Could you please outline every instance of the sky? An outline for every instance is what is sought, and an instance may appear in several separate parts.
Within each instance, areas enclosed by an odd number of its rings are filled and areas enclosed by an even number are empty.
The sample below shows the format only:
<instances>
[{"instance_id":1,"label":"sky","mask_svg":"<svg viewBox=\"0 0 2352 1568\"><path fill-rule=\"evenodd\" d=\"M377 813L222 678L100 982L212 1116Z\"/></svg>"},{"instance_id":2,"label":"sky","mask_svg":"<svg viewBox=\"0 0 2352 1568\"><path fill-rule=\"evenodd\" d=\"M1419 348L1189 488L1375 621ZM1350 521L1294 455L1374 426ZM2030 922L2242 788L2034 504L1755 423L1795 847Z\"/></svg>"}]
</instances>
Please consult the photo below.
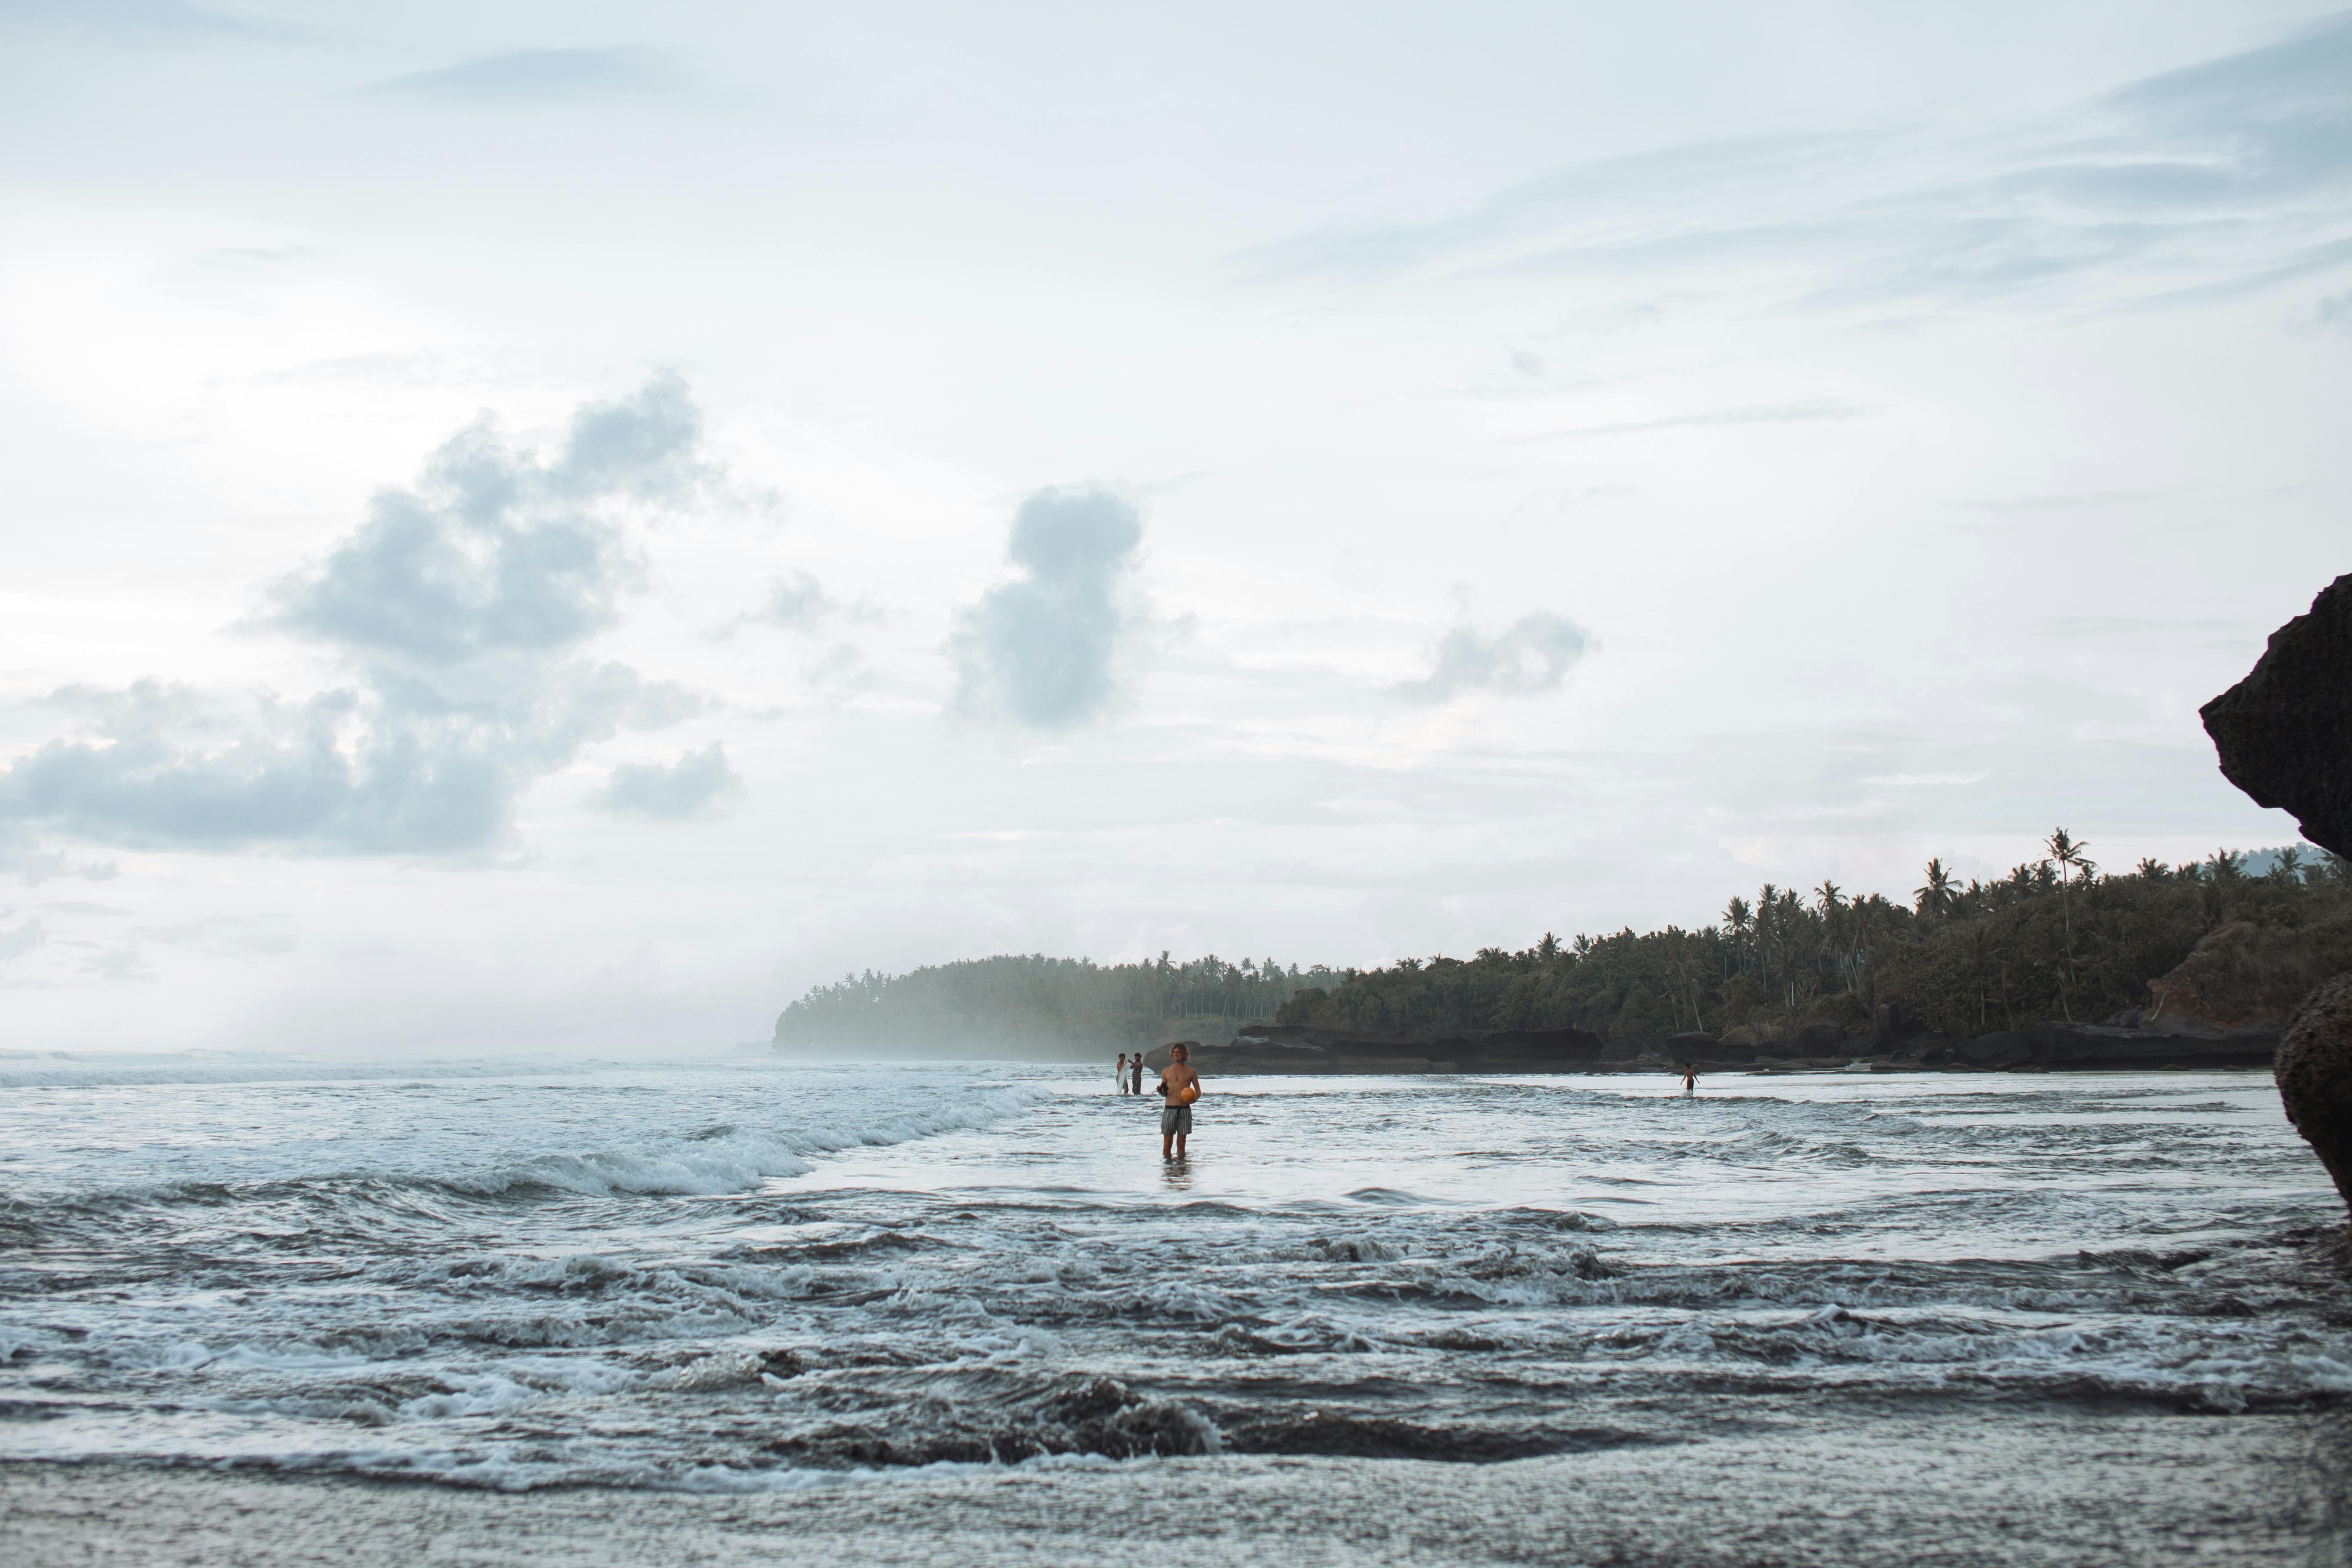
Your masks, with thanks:
<instances>
[{"instance_id":1,"label":"sky","mask_svg":"<svg viewBox=\"0 0 2352 1568\"><path fill-rule=\"evenodd\" d=\"M2063 824L2110 868L2294 840L2221 778L2195 713L2344 571L2352 333L2352 14L2262 1L1733 5L182 5L173 0L0 0L0 1047L336 1052L690 1051L765 1037L783 1004L839 974L1015 952L1362 964L1670 922L1696 928L1762 882L1908 897L1926 858L1998 876Z\"/></svg>"}]
</instances>

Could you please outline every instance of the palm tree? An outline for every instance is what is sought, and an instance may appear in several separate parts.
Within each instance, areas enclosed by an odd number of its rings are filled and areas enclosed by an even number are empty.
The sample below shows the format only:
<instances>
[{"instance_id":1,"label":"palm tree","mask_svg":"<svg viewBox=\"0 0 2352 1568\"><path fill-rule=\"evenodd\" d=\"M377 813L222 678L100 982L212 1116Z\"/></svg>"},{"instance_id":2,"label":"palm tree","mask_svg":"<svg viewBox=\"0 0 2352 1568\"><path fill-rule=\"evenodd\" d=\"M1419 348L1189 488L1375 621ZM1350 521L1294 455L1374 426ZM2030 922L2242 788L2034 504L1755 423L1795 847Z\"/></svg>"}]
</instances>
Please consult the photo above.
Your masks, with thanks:
<instances>
[{"instance_id":1,"label":"palm tree","mask_svg":"<svg viewBox=\"0 0 2352 1568\"><path fill-rule=\"evenodd\" d=\"M1920 915L1931 917L1948 915L1958 905L1958 890L1939 858L1932 858L1925 868L1926 884L1915 891L1915 907Z\"/></svg>"},{"instance_id":2,"label":"palm tree","mask_svg":"<svg viewBox=\"0 0 2352 1568\"><path fill-rule=\"evenodd\" d=\"M2074 875L2078 873L2086 879L2096 867L2086 856L2087 845L2074 840L2063 827L2056 827L2045 843L2058 873L2069 983L2074 979L2076 966L2072 937L2069 889ZM2062 991L2062 1010L2065 1010L2065 1000Z\"/></svg>"},{"instance_id":3,"label":"palm tree","mask_svg":"<svg viewBox=\"0 0 2352 1568\"><path fill-rule=\"evenodd\" d=\"M2292 884L2299 884L2302 879L2304 861L2300 849L2290 845L2277 851L2270 875L2275 879Z\"/></svg>"},{"instance_id":4,"label":"palm tree","mask_svg":"<svg viewBox=\"0 0 2352 1568\"><path fill-rule=\"evenodd\" d=\"M2086 878L2095 869L2095 864L2086 858L2087 844L2074 840L2064 828L2059 826L2045 842L2052 860L2056 863L2063 879L2071 869Z\"/></svg>"},{"instance_id":5,"label":"palm tree","mask_svg":"<svg viewBox=\"0 0 2352 1568\"><path fill-rule=\"evenodd\" d=\"M1748 941L1753 922L1753 911L1746 900L1736 895L1728 900L1724 917L1730 939L1727 944L1732 961L1739 973L1745 973Z\"/></svg>"}]
</instances>

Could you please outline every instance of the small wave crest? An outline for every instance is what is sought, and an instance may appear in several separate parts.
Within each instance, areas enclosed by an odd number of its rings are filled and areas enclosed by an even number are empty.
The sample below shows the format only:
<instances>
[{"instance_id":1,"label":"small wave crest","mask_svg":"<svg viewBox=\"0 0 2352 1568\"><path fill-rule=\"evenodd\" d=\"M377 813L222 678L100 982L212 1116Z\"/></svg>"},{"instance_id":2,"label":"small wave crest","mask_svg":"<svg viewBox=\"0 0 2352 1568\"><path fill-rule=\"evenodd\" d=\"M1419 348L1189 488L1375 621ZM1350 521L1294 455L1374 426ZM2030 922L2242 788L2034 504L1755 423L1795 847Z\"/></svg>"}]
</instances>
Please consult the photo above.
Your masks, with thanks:
<instances>
[{"instance_id":1,"label":"small wave crest","mask_svg":"<svg viewBox=\"0 0 2352 1568\"><path fill-rule=\"evenodd\" d=\"M592 1196L717 1196L756 1190L764 1179L807 1174L821 1156L862 1147L889 1146L956 1131L989 1126L1052 1098L1049 1090L1029 1084L975 1089L928 1104L885 1112L816 1117L662 1135L634 1147L549 1151L489 1162L474 1170L443 1161L421 1167L413 1152L394 1144L381 1150L382 1164L247 1180L152 1180L68 1193L5 1194L6 1206L19 1225L32 1210L119 1212L127 1207L211 1206L256 1201L390 1202L420 1193L478 1199L517 1198L555 1193Z\"/></svg>"}]
</instances>

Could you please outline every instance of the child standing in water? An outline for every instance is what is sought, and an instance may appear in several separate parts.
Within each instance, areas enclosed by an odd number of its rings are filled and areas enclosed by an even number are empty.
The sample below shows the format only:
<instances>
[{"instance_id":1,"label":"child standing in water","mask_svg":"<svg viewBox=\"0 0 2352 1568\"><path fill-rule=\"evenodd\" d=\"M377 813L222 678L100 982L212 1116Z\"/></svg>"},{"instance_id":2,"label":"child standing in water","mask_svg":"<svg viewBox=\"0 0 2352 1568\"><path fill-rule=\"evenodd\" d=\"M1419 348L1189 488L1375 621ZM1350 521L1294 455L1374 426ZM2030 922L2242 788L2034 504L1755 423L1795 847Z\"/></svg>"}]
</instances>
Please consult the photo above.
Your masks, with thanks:
<instances>
[{"instance_id":1,"label":"child standing in water","mask_svg":"<svg viewBox=\"0 0 2352 1568\"><path fill-rule=\"evenodd\" d=\"M1697 1073L1695 1062L1685 1062L1683 1070L1683 1091L1685 1096L1695 1095L1695 1089Z\"/></svg>"}]
</instances>

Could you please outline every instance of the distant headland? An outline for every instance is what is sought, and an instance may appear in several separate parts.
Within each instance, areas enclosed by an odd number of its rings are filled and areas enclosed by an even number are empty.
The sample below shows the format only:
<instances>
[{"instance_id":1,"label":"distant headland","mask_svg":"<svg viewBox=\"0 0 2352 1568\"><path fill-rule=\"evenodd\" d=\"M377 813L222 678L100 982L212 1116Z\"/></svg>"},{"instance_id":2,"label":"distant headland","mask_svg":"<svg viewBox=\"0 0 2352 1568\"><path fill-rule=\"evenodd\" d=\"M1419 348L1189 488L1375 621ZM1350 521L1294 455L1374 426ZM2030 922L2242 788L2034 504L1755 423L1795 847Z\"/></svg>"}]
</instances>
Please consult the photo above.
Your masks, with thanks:
<instances>
[{"instance_id":1,"label":"distant headland","mask_svg":"<svg viewBox=\"0 0 2352 1568\"><path fill-rule=\"evenodd\" d=\"M1991 881L1960 881L1933 859L1907 904L1822 884L1806 891L1767 885L1704 927L1589 936L1356 970L1216 958L1111 964L1027 954L929 966L901 975L863 974L810 991L779 1016L773 1039L780 1054L1090 1059L1192 1040L1208 1072L1659 1071L1685 1061L1714 1070L1816 1070L1831 1067L1969 1070L2270 1065L2284 1025L2318 984L2352 969L2352 862L2305 846L2107 872L2063 827L2044 842L2045 854Z\"/></svg>"}]
</instances>

